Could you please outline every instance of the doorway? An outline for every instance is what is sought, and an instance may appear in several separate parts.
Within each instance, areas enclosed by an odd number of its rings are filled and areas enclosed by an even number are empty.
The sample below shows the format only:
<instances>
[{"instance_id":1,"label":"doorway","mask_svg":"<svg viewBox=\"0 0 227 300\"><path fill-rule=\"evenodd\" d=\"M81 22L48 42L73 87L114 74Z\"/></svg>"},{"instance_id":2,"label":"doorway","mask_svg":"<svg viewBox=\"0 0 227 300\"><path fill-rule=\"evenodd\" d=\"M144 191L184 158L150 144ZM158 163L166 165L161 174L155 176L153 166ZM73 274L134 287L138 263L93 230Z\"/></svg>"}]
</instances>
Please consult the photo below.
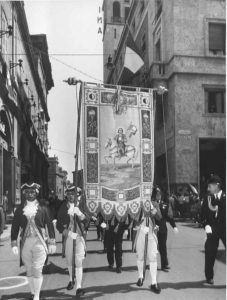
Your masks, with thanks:
<instances>
[{"instance_id":1,"label":"doorway","mask_svg":"<svg viewBox=\"0 0 227 300\"><path fill-rule=\"evenodd\" d=\"M223 189L227 188L226 187L226 140L223 138L201 138L199 141L199 161L200 187L202 193L206 193L207 185L207 180L211 174L220 175L223 185Z\"/></svg>"}]
</instances>

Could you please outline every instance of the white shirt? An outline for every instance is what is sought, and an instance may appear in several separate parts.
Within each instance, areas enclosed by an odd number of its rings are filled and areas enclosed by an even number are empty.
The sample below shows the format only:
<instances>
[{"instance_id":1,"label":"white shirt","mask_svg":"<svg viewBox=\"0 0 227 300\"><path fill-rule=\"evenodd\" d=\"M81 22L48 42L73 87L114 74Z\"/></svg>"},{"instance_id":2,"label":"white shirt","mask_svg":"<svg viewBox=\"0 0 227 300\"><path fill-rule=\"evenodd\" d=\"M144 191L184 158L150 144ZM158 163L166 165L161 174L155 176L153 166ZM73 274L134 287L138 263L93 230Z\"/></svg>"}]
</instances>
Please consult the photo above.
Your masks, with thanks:
<instances>
[{"instance_id":1,"label":"white shirt","mask_svg":"<svg viewBox=\"0 0 227 300\"><path fill-rule=\"evenodd\" d=\"M220 190L217 194L213 195L215 196L215 199L220 199L222 194L222 190Z\"/></svg>"}]
</instances>

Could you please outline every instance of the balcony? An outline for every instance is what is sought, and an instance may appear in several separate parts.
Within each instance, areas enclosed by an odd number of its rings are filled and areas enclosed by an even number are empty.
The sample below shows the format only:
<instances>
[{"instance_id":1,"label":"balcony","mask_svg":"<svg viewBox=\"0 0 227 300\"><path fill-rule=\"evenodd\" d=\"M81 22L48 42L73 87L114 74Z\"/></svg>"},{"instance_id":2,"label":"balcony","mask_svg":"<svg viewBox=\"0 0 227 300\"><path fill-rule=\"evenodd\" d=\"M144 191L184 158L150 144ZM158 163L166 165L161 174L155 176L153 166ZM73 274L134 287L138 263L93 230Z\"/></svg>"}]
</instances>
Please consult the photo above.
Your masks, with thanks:
<instances>
[{"instance_id":1,"label":"balcony","mask_svg":"<svg viewBox=\"0 0 227 300\"><path fill-rule=\"evenodd\" d=\"M111 16L111 23L124 24L125 24L125 20L126 21L124 17L113 16L112 18Z\"/></svg>"}]
</instances>

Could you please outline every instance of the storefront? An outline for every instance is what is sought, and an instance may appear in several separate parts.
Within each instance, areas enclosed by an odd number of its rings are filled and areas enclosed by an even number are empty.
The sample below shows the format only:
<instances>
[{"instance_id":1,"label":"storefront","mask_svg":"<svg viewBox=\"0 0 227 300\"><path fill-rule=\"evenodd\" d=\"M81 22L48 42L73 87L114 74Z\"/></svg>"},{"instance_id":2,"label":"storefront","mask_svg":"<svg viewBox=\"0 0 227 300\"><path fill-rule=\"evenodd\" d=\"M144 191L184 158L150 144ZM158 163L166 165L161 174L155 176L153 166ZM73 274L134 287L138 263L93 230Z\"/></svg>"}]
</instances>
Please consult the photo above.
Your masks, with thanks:
<instances>
[{"instance_id":1,"label":"storefront","mask_svg":"<svg viewBox=\"0 0 227 300\"><path fill-rule=\"evenodd\" d=\"M13 138L13 127L12 120L7 110L3 105L0 108L0 202L3 203L3 197L8 199L8 213L11 213L16 204L20 204L20 162L14 157Z\"/></svg>"}]
</instances>

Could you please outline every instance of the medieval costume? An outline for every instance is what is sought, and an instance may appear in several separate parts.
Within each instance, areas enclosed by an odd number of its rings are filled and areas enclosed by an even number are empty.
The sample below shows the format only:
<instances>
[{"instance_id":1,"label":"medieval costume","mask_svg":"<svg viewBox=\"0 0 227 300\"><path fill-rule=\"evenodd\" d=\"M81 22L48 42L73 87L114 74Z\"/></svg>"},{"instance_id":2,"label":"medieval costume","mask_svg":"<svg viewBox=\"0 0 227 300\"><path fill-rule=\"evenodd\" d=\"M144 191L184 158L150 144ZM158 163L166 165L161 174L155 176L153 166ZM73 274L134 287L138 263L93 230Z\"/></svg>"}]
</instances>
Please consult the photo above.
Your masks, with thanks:
<instances>
[{"instance_id":1,"label":"medieval costume","mask_svg":"<svg viewBox=\"0 0 227 300\"><path fill-rule=\"evenodd\" d=\"M225 193L221 189L221 179L217 176L212 176L208 181L208 188L209 194L207 198L203 201L202 208L201 217L205 230L207 238L205 244L205 274L208 285L214 283L213 279L214 273L213 269L217 252L220 238L226 248L226 197Z\"/></svg>"},{"instance_id":2,"label":"medieval costume","mask_svg":"<svg viewBox=\"0 0 227 300\"><path fill-rule=\"evenodd\" d=\"M83 266L82 264L85 257L85 251L86 247L85 243L87 230L89 222L89 218L77 200L77 207L74 203L75 186L66 189L66 201L63 202L58 212L57 221L56 225L57 229L63 236L63 244L64 254L66 258L69 274L70 280L67 289L70 290L74 288L73 268L74 264L73 259L75 259L75 271L77 284L76 289L76 295L82 296L85 293L82 287ZM73 257L73 250L75 244L75 257ZM78 197L80 196L80 193L77 193Z\"/></svg>"},{"instance_id":3,"label":"medieval costume","mask_svg":"<svg viewBox=\"0 0 227 300\"><path fill-rule=\"evenodd\" d=\"M24 184L22 187L22 192L25 197L25 203L17 208L15 212L11 230L11 240L12 250L14 254L18 254L17 237L21 228L20 243L20 253L22 262L25 266L31 294L30 299L39 300L39 296L43 280L42 270L47 257L47 253L53 254L56 250L55 239L55 234L53 225L51 221L51 217L48 208L39 204L37 197L40 187L37 183L30 184ZM47 227L48 233L45 231Z\"/></svg>"},{"instance_id":4,"label":"medieval costume","mask_svg":"<svg viewBox=\"0 0 227 300\"><path fill-rule=\"evenodd\" d=\"M118 152L119 156L121 157L125 155L125 150L126 146L125 143L127 142L127 138L125 134L124 135L123 130L124 129L120 128L119 127L117 135L114 137L114 141L115 140L117 144Z\"/></svg>"},{"instance_id":5,"label":"medieval costume","mask_svg":"<svg viewBox=\"0 0 227 300\"><path fill-rule=\"evenodd\" d=\"M177 234L178 230L173 217L173 211L171 203L167 200L162 198L161 190L157 187L153 190L152 197L152 199L158 203L162 218L159 222L159 229L157 234L158 240L158 247L161 258L161 269L166 272L170 269L167 256L167 236L168 232L166 223L169 222L172 227Z\"/></svg>"},{"instance_id":6,"label":"medieval costume","mask_svg":"<svg viewBox=\"0 0 227 300\"><path fill-rule=\"evenodd\" d=\"M162 291L161 290L157 283L157 262L158 244L157 233L158 227L156 224L161 218L161 214L158 206L155 202L151 201L151 207L149 216L145 217L142 210L139 220L134 225L134 229L136 233L135 239L133 241L133 250L136 250L137 258L138 276L139 278L137 282L137 286L142 286L144 279L144 271L147 266L143 264L147 262L146 261L145 253L147 253L148 258L150 267L151 281L151 290L158 294ZM148 237L146 245L146 236Z\"/></svg>"}]
</instances>

